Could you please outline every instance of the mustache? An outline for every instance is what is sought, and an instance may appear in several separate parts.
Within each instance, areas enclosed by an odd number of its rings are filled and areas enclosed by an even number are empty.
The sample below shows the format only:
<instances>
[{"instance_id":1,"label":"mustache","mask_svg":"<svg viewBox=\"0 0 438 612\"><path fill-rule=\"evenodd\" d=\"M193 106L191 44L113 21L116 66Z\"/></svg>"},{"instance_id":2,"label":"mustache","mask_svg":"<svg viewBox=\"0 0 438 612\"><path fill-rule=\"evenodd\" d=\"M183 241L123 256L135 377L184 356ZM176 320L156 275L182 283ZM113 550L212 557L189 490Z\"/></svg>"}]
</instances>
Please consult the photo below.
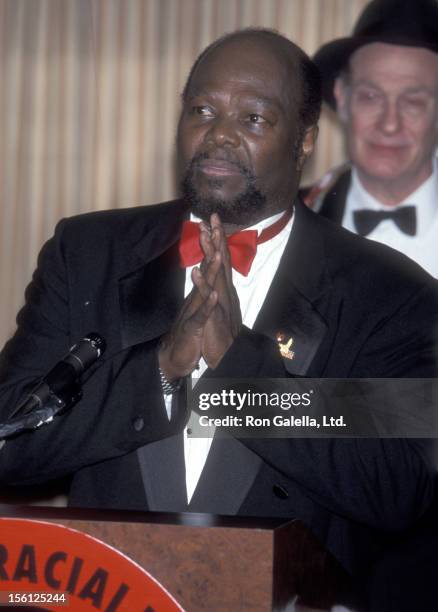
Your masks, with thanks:
<instances>
[{"instance_id":1,"label":"mustache","mask_svg":"<svg viewBox=\"0 0 438 612\"><path fill-rule=\"evenodd\" d=\"M189 173L202 161L208 159L224 161L232 165L237 167L241 172L243 174L249 178L254 179L253 174L251 171L244 163L225 152L218 153L212 154L205 152L201 152L194 155L189 164L187 169Z\"/></svg>"}]
</instances>

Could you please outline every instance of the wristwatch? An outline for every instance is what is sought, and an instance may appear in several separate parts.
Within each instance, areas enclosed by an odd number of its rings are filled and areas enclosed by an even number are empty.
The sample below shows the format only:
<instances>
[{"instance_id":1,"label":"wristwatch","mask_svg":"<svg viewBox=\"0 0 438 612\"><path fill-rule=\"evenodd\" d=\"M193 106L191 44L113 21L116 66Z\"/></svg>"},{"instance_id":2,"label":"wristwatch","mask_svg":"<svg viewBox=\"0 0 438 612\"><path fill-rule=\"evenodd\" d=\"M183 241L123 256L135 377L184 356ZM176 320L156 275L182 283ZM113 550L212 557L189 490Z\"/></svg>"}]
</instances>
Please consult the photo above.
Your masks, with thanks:
<instances>
[{"instance_id":1,"label":"wristwatch","mask_svg":"<svg viewBox=\"0 0 438 612\"><path fill-rule=\"evenodd\" d=\"M160 367L159 370L161 385L164 395L171 395L180 389L183 379L181 378L175 380L171 382L167 380L167 379Z\"/></svg>"}]
</instances>

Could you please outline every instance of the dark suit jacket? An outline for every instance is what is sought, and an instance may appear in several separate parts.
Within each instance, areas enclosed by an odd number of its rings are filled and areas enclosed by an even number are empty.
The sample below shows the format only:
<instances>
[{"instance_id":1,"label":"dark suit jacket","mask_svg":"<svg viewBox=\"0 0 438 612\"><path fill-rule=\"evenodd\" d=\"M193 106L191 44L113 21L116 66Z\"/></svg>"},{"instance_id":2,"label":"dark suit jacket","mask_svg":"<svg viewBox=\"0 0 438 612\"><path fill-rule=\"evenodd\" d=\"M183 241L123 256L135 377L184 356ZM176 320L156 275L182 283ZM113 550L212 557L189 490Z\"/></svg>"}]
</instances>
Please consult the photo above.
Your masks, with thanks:
<instances>
[{"instance_id":1,"label":"dark suit jacket","mask_svg":"<svg viewBox=\"0 0 438 612\"><path fill-rule=\"evenodd\" d=\"M181 404L169 424L165 413L155 353L160 336L168 330L183 301L184 272L177 266L174 250L185 209L181 201L149 207L94 213L60 222L54 237L43 248L36 272L26 294L26 305L18 316L18 331L2 352L0 367L1 422L5 420L22 394L66 352L67 346L92 330L103 334L108 346L105 356L85 376L84 397L72 410L41 429L8 442L0 452L0 479L4 484L26 486L72 474L70 501L72 505L132 509L190 510L243 515L301 517L350 570L367 563L379 541L375 534L403 529L425 510L432 496L433 481L425 444L413 440L319 439L215 441L190 507L184 504L184 467L180 432L188 415ZM297 204L292 234L253 330L244 329L212 375L223 377L279 377L297 374L312 377L428 377L436 375L436 354L432 335L437 320L438 300L430 278L413 263L385 247L356 237ZM294 337L295 360L282 359L274 338L280 329Z\"/></svg>"},{"instance_id":2,"label":"dark suit jacket","mask_svg":"<svg viewBox=\"0 0 438 612\"><path fill-rule=\"evenodd\" d=\"M324 217L341 225L344 215L346 204L346 200L351 181L351 171L347 170L341 174L323 197L321 206L319 210L319 214Z\"/></svg>"}]
</instances>

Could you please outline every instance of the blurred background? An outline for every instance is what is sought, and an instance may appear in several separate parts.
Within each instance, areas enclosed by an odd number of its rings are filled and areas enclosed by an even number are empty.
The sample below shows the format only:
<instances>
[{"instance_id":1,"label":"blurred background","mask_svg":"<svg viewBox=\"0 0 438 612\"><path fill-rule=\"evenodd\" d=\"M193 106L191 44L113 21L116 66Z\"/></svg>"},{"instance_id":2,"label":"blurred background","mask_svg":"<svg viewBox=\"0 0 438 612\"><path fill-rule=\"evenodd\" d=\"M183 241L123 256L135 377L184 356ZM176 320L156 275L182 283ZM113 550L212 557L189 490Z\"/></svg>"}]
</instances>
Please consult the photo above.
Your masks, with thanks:
<instances>
[{"instance_id":1,"label":"blurred background","mask_svg":"<svg viewBox=\"0 0 438 612\"><path fill-rule=\"evenodd\" d=\"M0 0L0 346L14 332L16 312L23 302L24 290L35 266L38 252L60 218L92 210L150 204L173 198L176 192L173 172L175 131L180 107L180 95L188 70L200 51L213 40L225 32L252 25L276 28L312 55L323 42L348 34L367 0ZM316 152L307 168L303 182L308 183L344 159L342 139L334 118L325 109Z\"/></svg>"}]
</instances>

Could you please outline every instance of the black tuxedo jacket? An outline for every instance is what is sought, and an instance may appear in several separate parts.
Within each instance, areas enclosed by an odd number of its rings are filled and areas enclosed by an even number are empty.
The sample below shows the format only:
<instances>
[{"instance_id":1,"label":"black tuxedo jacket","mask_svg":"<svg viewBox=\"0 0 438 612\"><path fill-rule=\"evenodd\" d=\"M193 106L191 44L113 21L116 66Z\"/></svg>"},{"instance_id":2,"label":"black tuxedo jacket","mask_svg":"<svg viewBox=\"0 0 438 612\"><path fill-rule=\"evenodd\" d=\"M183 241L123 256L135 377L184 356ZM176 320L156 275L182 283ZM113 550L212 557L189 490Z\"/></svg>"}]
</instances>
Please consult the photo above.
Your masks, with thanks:
<instances>
[{"instance_id":1,"label":"black tuxedo jacket","mask_svg":"<svg viewBox=\"0 0 438 612\"><path fill-rule=\"evenodd\" d=\"M181 432L188 416L181 402L169 423L165 411L158 372L156 348L160 338L170 327L183 301L184 272L177 264L174 247L179 237L185 206L179 201L148 207L93 213L62 221L40 255L38 267L26 293L26 305L19 314L17 332L3 350L0 365L0 415L2 423L25 392L65 354L67 346L93 330L107 339L107 353L85 376L83 400L50 425L7 442L0 452L0 482L19 488L71 475L70 503L75 506L209 512L244 515L302 518L349 569L354 569L356 560L366 565L385 532L404 529L426 509L432 496L433 480L426 445L416 440L317 439L215 440L196 491L189 506L184 502L184 467ZM415 264L383 246L355 236L321 218L297 202L293 231L253 330L244 328L213 374L220 377L427 377L436 376L436 348L433 338L437 323L438 303L432 279ZM274 339L279 330L294 338L295 360L283 360Z\"/></svg>"},{"instance_id":2,"label":"black tuxedo jacket","mask_svg":"<svg viewBox=\"0 0 438 612\"><path fill-rule=\"evenodd\" d=\"M324 196L319 211L320 215L340 225L342 225L346 204L346 201L351 181L351 170L347 170L340 175Z\"/></svg>"}]
</instances>

